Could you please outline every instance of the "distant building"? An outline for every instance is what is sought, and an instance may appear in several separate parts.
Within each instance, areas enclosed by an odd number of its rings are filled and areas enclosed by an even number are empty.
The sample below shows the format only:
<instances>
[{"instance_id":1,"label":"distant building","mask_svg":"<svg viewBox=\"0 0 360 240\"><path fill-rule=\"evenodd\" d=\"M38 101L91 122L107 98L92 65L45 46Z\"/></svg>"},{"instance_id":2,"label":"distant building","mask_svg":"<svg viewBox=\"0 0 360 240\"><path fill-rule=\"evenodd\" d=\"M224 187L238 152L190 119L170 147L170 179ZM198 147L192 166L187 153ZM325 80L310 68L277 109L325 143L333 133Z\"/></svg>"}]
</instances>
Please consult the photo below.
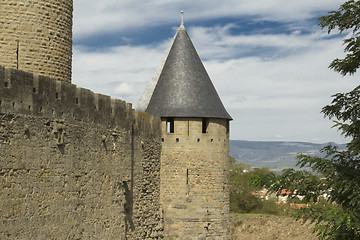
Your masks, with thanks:
<instances>
[{"instance_id":1,"label":"distant building","mask_svg":"<svg viewBox=\"0 0 360 240\"><path fill-rule=\"evenodd\" d=\"M265 200L269 200L269 193L268 189L264 189L266 188L263 189L258 191L256 191L251 194L261 199Z\"/></svg>"},{"instance_id":2,"label":"distant building","mask_svg":"<svg viewBox=\"0 0 360 240\"><path fill-rule=\"evenodd\" d=\"M277 199L278 203L288 203L289 201L289 195L294 194L291 196L295 197L301 201L304 199L304 196L300 195L297 195L297 190L294 191L294 193L291 193L293 192L287 189L283 189L281 190L277 193Z\"/></svg>"}]
</instances>

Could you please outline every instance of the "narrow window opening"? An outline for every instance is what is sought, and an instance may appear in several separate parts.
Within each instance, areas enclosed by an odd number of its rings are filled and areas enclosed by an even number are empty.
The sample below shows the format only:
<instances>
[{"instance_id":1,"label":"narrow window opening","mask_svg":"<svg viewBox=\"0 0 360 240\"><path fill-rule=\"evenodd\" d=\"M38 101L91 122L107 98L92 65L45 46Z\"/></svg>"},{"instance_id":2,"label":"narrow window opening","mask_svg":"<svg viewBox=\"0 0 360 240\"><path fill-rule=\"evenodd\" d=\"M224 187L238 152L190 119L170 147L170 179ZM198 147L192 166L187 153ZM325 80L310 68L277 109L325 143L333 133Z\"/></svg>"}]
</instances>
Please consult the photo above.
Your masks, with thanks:
<instances>
[{"instance_id":1,"label":"narrow window opening","mask_svg":"<svg viewBox=\"0 0 360 240\"><path fill-rule=\"evenodd\" d=\"M209 122L208 119L204 118L202 120L202 133L207 133L208 127Z\"/></svg>"},{"instance_id":2,"label":"narrow window opening","mask_svg":"<svg viewBox=\"0 0 360 240\"><path fill-rule=\"evenodd\" d=\"M79 98L76 98L76 104L79 104Z\"/></svg>"},{"instance_id":3,"label":"narrow window opening","mask_svg":"<svg viewBox=\"0 0 360 240\"><path fill-rule=\"evenodd\" d=\"M179 142L179 138L176 138L176 142L178 143Z\"/></svg>"},{"instance_id":4,"label":"narrow window opening","mask_svg":"<svg viewBox=\"0 0 360 240\"><path fill-rule=\"evenodd\" d=\"M199 139L198 137L197 142L200 142L200 138Z\"/></svg>"},{"instance_id":5,"label":"narrow window opening","mask_svg":"<svg viewBox=\"0 0 360 240\"><path fill-rule=\"evenodd\" d=\"M213 139L211 139L211 142L213 142Z\"/></svg>"},{"instance_id":6,"label":"narrow window opening","mask_svg":"<svg viewBox=\"0 0 360 240\"><path fill-rule=\"evenodd\" d=\"M226 134L229 134L229 130L230 126L229 119L226 123Z\"/></svg>"},{"instance_id":7,"label":"narrow window opening","mask_svg":"<svg viewBox=\"0 0 360 240\"><path fill-rule=\"evenodd\" d=\"M42 112L42 107L40 107L39 110L39 112Z\"/></svg>"},{"instance_id":8,"label":"narrow window opening","mask_svg":"<svg viewBox=\"0 0 360 240\"><path fill-rule=\"evenodd\" d=\"M162 138L161 141L164 142L164 138Z\"/></svg>"},{"instance_id":9,"label":"narrow window opening","mask_svg":"<svg viewBox=\"0 0 360 240\"><path fill-rule=\"evenodd\" d=\"M2 101L0 99L0 107L2 105Z\"/></svg>"},{"instance_id":10,"label":"narrow window opening","mask_svg":"<svg viewBox=\"0 0 360 240\"><path fill-rule=\"evenodd\" d=\"M12 105L13 109L15 107L15 103L13 101Z\"/></svg>"},{"instance_id":11,"label":"narrow window opening","mask_svg":"<svg viewBox=\"0 0 360 240\"><path fill-rule=\"evenodd\" d=\"M58 92L56 92L56 99L58 99L58 96L59 98Z\"/></svg>"},{"instance_id":12,"label":"narrow window opening","mask_svg":"<svg viewBox=\"0 0 360 240\"><path fill-rule=\"evenodd\" d=\"M188 121L188 137L190 133L190 121Z\"/></svg>"},{"instance_id":13,"label":"narrow window opening","mask_svg":"<svg viewBox=\"0 0 360 240\"><path fill-rule=\"evenodd\" d=\"M166 123L167 133L174 133L174 119L172 118L168 118Z\"/></svg>"},{"instance_id":14,"label":"narrow window opening","mask_svg":"<svg viewBox=\"0 0 360 240\"><path fill-rule=\"evenodd\" d=\"M189 183L189 169L186 169L186 189L187 189L186 194L187 198L189 195L190 188Z\"/></svg>"},{"instance_id":15,"label":"narrow window opening","mask_svg":"<svg viewBox=\"0 0 360 240\"><path fill-rule=\"evenodd\" d=\"M31 105L28 106L29 111L31 111Z\"/></svg>"},{"instance_id":16,"label":"narrow window opening","mask_svg":"<svg viewBox=\"0 0 360 240\"><path fill-rule=\"evenodd\" d=\"M7 88L8 86L8 82L4 82L4 87Z\"/></svg>"},{"instance_id":17,"label":"narrow window opening","mask_svg":"<svg viewBox=\"0 0 360 240\"><path fill-rule=\"evenodd\" d=\"M36 88L33 88L33 93L37 92L36 91Z\"/></svg>"},{"instance_id":18,"label":"narrow window opening","mask_svg":"<svg viewBox=\"0 0 360 240\"><path fill-rule=\"evenodd\" d=\"M16 40L17 44L16 56L17 62L17 69L19 69L19 47L20 43L19 45L19 40Z\"/></svg>"}]
</instances>

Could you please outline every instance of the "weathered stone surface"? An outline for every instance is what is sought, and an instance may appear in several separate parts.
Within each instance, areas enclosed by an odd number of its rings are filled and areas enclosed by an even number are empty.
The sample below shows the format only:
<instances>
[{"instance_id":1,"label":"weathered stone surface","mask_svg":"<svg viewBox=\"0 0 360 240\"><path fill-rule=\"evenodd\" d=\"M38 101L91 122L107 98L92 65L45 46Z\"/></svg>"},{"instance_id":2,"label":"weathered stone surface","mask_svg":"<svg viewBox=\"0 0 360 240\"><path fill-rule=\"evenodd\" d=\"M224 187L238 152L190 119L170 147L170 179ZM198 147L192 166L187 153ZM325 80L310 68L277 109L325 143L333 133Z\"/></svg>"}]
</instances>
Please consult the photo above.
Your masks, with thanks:
<instances>
[{"instance_id":1,"label":"weathered stone surface","mask_svg":"<svg viewBox=\"0 0 360 240\"><path fill-rule=\"evenodd\" d=\"M71 78L72 52L72 24L73 0L28 0L22 1L2 0L0 10L0 27L1 31L0 42L0 65L51 77L60 80L70 82Z\"/></svg>"},{"instance_id":2,"label":"weathered stone surface","mask_svg":"<svg viewBox=\"0 0 360 240\"><path fill-rule=\"evenodd\" d=\"M0 239L220 239L229 239L228 153L229 145L229 118L216 115L195 115L209 118L208 133L203 133L202 118L175 118L175 134L166 133L166 121L143 112L134 112L132 104L71 85L72 34L72 22L73 0L26 0L22 1L2 0L0 11L0 129Z\"/></svg>"},{"instance_id":3,"label":"weathered stone surface","mask_svg":"<svg viewBox=\"0 0 360 240\"><path fill-rule=\"evenodd\" d=\"M142 239L159 238L162 234L160 203L160 162L161 144L160 119L144 113L137 113L131 109L130 104L101 95L97 95L86 89L77 89L74 85L42 77L34 78L32 74L0 67L0 229L0 239Z\"/></svg>"},{"instance_id":4,"label":"weathered stone surface","mask_svg":"<svg viewBox=\"0 0 360 240\"><path fill-rule=\"evenodd\" d=\"M229 208L228 175L229 171L228 160L229 138L228 119L208 119L208 125L204 134L202 128L203 119L199 118L174 118L174 133L167 133L166 118L162 118L162 126L161 181L161 201L164 213L164 234L166 239L230 239L229 226Z\"/></svg>"}]
</instances>

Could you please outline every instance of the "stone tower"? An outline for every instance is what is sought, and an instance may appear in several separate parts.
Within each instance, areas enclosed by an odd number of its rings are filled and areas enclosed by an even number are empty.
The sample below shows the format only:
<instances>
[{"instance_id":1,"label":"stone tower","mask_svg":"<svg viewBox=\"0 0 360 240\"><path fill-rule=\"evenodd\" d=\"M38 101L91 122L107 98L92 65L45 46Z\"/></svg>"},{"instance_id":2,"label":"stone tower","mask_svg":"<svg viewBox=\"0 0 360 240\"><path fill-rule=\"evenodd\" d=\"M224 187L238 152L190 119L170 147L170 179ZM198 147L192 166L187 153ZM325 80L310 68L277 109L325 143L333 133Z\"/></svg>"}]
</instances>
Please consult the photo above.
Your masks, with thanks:
<instances>
[{"instance_id":1,"label":"stone tower","mask_svg":"<svg viewBox=\"0 0 360 240\"><path fill-rule=\"evenodd\" d=\"M162 117L162 140L161 171L160 175L161 183L160 193L163 214L165 239L229 239L229 203L228 180L229 128L230 116L225 109L184 27L183 20L162 62L138 103L137 110L147 112L153 115Z\"/></svg>"},{"instance_id":2,"label":"stone tower","mask_svg":"<svg viewBox=\"0 0 360 240\"><path fill-rule=\"evenodd\" d=\"M63 81L71 82L72 48L72 24L73 0L25 0L21 1L7 0L2 0L0 4L0 27L1 31L0 40L0 65L10 68L17 69L30 72L35 74L48 76Z\"/></svg>"}]
</instances>

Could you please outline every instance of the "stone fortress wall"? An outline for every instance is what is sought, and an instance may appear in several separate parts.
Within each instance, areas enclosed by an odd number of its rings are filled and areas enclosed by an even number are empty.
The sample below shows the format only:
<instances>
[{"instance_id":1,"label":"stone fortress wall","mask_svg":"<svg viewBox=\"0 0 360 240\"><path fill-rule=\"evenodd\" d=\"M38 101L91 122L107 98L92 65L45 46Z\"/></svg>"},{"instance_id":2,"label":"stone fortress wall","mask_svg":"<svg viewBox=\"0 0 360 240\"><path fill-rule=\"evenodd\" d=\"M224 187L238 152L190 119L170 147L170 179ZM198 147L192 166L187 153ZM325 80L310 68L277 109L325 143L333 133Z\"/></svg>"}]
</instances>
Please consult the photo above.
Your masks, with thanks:
<instances>
[{"instance_id":1,"label":"stone fortress wall","mask_svg":"<svg viewBox=\"0 0 360 240\"><path fill-rule=\"evenodd\" d=\"M1 31L0 38L0 65L11 68L30 72L51 77L60 80L70 82L71 78L72 46L72 22L73 0L21 0L17 1L11 0L2 0L0 10L0 27Z\"/></svg>"},{"instance_id":2,"label":"stone fortress wall","mask_svg":"<svg viewBox=\"0 0 360 240\"><path fill-rule=\"evenodd\" d=\"M160 206L160 166L161 140L160 119L144 113L135 112L132 108L131 104L83 89L69 83L0 66L0 239L139 239L160 238L162 234L162 226Z\"/></svg>"},{"instance_id":3,"label":"stone fortress wall","mask_svg":"<svg viewBox=\"0 0 360 240\"><path fill-rule=\"evenodd\" d=\"M73 0L3 0L0 4L0 216L0 239L160 239L229 239L229 201L227 181L228 172L229 122L224 119L208 119L208 132L203 134L203 119L174 119L175 133L166 133L166 120L133 110L131 104L75 86L71 82Z\"/></svg>"},{"instance_id":4,"label":"stone fortress wall","mask_svg":"<svg viewBox=\"0 0 360 240\"><path fill-rule=\"evenodd\" d=\"M169 120L163 117L162 125L161 180L161 202L163 210L164 222L164 235L166 239L230 239L229 224L229 204L228 181L229 168L228 164L229 134L229 121L225 119L179 118L172 118L173 124L173 133L169 128Z\"/></svg>"}]
</instances>

